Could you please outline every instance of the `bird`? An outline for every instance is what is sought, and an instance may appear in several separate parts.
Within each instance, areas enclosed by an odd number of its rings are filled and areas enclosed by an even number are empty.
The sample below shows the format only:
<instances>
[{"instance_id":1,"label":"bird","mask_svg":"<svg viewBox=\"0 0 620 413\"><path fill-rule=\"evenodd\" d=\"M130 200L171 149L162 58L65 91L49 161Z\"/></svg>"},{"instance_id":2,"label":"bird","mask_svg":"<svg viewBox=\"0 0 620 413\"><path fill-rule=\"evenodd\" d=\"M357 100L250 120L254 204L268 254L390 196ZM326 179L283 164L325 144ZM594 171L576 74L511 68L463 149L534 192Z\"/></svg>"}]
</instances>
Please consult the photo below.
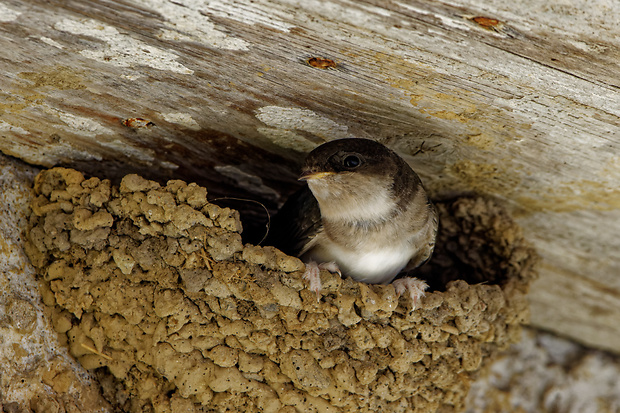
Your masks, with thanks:
<instances>
[{"instance_id":1,"label":"bird","mask_svg":"<svg viewBox=\"0 0 620 413\"><path fill-rule=\"evenodd\" d=\"M361 138L345 138L329 141L317 147L306 156L299 179L307 184L289 198L273 219L266 243L275 246L287 254L299 257L306 265L303 276L309 283L309 288L318 295L321 289L320 270L325 269L367 284L393 284L398 295L409 292L414 308L429 286L423 281L409 276L395 278L403 271L407 273L427 262L433 254L438 227L438 214L419 177L401 156L384 145L374 140Z\"/></svg>"}]
</instances>

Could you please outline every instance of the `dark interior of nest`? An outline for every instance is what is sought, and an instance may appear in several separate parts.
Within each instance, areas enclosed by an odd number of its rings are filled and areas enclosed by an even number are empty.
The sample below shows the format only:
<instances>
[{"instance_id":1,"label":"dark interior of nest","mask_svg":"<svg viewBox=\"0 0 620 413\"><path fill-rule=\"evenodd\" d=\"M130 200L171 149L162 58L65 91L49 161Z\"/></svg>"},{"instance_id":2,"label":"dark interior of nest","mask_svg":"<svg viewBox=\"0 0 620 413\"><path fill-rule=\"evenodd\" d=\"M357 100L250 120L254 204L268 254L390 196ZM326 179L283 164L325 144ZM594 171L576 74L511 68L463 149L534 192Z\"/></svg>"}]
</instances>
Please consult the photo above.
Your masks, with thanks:
<instances>
[{"instance_id":1,"label":"dark interior of nest","mask_svg":"<svg viewBox=\"0 0 620 413\"><path fill-rule=\"evenodd\" d=\"M429 283L431 290L444 291L447 283L453 280L463 280L470 284L477 284L481 283L503 285L509 280L519 279L522 281L533 276L532 268L537 260L537 255L524 239L520 228L505 209L492 200L479 197L462 197L435 203L439 212L440 222L434 253L430 261L410 274L424 279Z\"/></svg>"},{"instance_id":2,"label":"dark interior of nest","mask_svg":"<svg viewBox=\"0 0 620 413\"><path fill-rule=\"evenodd\" d=\"M536 260L536 255L524 240L520 228L513 220L508 212L494 200L477 196L464 196L435 202L439 215L439 228L434 252L432 257L427 263L407 274L401 273L398 277L411 276L423 279L429 284L429 291L445 291L448 283L454 280L463 280L472 285L481 283L502 285L510 279L529 278L532 272L530 270ZM213 201L215 204L239 210L244 227L243 233L244 243L263 245L261 241L268 230L267 221L268 211L255 201L222 197Z\"/></svg>"}]
</instances>

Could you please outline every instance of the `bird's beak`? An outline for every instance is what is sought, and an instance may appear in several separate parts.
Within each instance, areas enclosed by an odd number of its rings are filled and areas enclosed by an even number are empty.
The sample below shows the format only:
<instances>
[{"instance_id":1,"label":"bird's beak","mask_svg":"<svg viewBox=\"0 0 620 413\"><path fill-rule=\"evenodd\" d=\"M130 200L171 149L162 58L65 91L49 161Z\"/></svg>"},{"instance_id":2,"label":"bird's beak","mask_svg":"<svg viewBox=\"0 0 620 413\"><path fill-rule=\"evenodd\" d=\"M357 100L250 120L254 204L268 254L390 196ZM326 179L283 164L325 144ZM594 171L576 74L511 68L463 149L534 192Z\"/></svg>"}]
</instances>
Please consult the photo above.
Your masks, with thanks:
<instances>
[{"instance_id":1,"label":"bird's beak","mask_svg":"<svg viewBox=\"0 0 620 413\"><path fill-rule=\"evenodd\" d=\"M309 170L311 171L304 171L298 179L298 180L305 181L312 179L320 179L324 178L328 176L334 175L334 172L319 172L313 171Z\"/></svg>"}]
</instances>

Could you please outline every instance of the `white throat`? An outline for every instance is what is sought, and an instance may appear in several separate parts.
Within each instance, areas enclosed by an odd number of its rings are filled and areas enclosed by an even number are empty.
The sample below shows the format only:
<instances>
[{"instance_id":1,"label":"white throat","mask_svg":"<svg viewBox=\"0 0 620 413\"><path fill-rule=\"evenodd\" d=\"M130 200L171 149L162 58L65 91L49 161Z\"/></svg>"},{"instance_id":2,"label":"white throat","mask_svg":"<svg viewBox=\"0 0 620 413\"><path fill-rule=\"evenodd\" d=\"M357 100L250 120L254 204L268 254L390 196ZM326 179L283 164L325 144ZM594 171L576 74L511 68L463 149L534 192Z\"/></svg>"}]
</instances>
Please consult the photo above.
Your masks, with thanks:
<instances>
[{"instance_id":1,"label":"white throat","mask_svg":"<svg viewBox=\"0 0 620 413\"><path fill-rule=\"evenodd\" d=\"M321 211L321 215L324 219L336 221L341 220L350 221L368 221L381 222L391 215L396 205L391 196L389 189L384 185L373 185L374 183L369 182L362 186L357 191L353 192L342 190L338 190L336 186L320 179L308 181L308 185L318 202Z\"/></svg>"}]
</instances>

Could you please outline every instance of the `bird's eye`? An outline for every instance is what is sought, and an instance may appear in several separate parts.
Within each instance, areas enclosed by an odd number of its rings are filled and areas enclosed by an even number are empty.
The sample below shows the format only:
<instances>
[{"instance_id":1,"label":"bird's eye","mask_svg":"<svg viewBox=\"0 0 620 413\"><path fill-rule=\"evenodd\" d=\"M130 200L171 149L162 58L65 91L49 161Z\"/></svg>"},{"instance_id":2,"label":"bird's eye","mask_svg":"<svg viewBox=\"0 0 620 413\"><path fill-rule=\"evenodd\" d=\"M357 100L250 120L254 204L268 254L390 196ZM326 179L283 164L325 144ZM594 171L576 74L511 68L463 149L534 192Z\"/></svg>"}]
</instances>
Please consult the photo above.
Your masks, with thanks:
<instances>
[{"instance_id":1,"label":"bird's eye","mask_svg":"<svg viewBox=\"0 0 620 413\"><path fill-rule=\"evenodd\" d=\"M347 168L354 168L358 167L361 163L361 160L358 156L354 155L347 155L343 160L343 165Z\"/></svg>"}]
</instances>

